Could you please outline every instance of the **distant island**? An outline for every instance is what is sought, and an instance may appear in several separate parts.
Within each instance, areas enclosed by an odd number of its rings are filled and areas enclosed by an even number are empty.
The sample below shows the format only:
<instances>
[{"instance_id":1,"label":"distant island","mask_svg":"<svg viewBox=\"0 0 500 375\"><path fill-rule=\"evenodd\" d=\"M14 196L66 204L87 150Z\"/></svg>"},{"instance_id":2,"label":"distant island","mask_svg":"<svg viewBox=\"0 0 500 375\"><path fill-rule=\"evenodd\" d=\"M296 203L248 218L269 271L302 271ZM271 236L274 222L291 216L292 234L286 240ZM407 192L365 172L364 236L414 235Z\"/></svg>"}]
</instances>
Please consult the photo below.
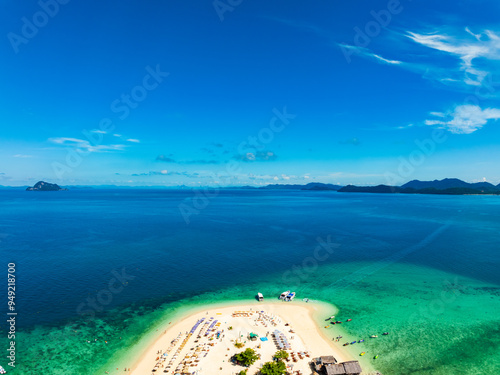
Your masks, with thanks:
<instances>
[{"instance_id":1,"label":"distant island","mask_svg":"<svg viewBox=\"0 0 500 375\"><path fill-rule=\"evenodd\" d=\"M291 189L300 190L324 190L337 191L343 187L339 185L328 184L322 183L313 182L305 185L297 184L273 184L260 187L258 188L261 189L284 190L293 190Z\"/></svg>"},{"instance_id":2,"label":"distant island","mask_svg":"<svg viewBox=\"0 0 500 375\"><path fill-rule=\"evenodd\" d=\"M44 181L39 181L33 187L29 187L25 190L28 191L65 191L69 189L63 188L62 188L56 184L49 183Z\"/></svg>"},{"instance_id":3,"label":"distant island","mask_svg":"<svg viewBox=\"0 0 500 375\"><path fill-rule=\"evenodd\" d=\"M446 178L442 180L425 181L413 180L408 182L400 186L381 185L373 186L359 186L351 185L343 186L331 184L315 182L309 183L305 185L297 184L274 184L258 187L249 186L233 187L228 187L228 189L253 189L276 190L297 190L320 191L337 191L341 193L348 193L352 192L359 193L414 194L430 194L453 195L472 195L489 194L500 195L500 184L496 185L486 182L468 183L459 179L453 178Z\"/></svg>"},{"instance_id":4,"label":"distant island","mask_svg":"<svg viewBox=\"0 0 500 375\"><path fill-rule=\"evenodd\" d=\"M389 193L412 194L429 194L452 195L468 195L491 194L500 195L500 184L496 186L488 182L468 183L458 179L451 179L447 178L442 180L426 181L413 180L401 186L378 185L376 186L363 186L347 185L338 190L338 192L377 193Z\"/></svg>"}]
</instances>

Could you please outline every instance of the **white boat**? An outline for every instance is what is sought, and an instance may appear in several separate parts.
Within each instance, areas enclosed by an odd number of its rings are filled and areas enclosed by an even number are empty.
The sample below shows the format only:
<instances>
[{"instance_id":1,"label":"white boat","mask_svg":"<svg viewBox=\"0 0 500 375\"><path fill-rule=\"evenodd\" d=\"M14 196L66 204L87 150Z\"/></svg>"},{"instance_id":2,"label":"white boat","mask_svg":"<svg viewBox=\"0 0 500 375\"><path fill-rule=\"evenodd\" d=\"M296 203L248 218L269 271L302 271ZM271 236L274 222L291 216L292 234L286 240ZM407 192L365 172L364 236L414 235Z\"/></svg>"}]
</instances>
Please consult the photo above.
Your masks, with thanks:
<instances>
[{"instance_id":1,"label":"white boat","mask_svg":"<svg viewBox=\"0 0 500 375\"><path fill-rule=\"evenodd\" d=\"M294 292L289 293L285 298L285 301L288 302L292 301L295 297L296 293Z\"/></svg>"},{"instance_id":2,"label":"white boat","mask_svg":"<svg viewBox=\"0 0 500 375\"><path fill-rule=\"evenodd\" d=\"M279 299L283 300L287 297L290 292L290 290L287 291L282 293L281 294L279 298Z\"/></svg>"},{"instance_id":3,"label":"white boat","mask_svg":"<svg viewBox=\"0 0 500 375\"><path fill-rule=\"evenodd\" d=\"M257 299L260 301L263 301L264 299L263 294L259 292L257 295Z\"/></svg>"}]
</instances>

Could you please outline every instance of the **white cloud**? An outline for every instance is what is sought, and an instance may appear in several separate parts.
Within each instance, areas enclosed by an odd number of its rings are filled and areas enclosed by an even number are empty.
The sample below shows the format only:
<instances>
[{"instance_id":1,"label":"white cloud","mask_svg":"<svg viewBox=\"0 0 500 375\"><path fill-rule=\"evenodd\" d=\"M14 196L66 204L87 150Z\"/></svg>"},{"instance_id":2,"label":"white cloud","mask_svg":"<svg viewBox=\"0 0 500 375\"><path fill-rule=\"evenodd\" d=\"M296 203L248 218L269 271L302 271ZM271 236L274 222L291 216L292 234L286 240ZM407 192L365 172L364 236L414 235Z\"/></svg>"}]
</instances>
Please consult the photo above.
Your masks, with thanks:
<instances>
[{"instance_id":1,"label":"white cloud","mask_svg":"<svg viewBox=\"0 0 500 375\"><path fill-rule=\"evenodd\" d=\"M406 129L414 126L414 124L410 123L410 124L393 127L396 129Z\"/></svg>"},{"instance_id":2,"label":"white cloud","mask_svg":"<svg viewBox=\"0 0 500 375\"><path fill-rule=\"evenodd\" d=\"M254 152L248 152L244 154L239 154L234 156L234 159L241 160L246 162L265 161L273 161L277 159L277 157L275 153L271 151L258 151Z\"/></svg>"},{"instance_id":3,"label":"white cloud","mask_svg":"<svg viewBox=\"0 0 500 375\"><path fill-rule=\"evenodd\" d=\"M136 139L127 139L126 141L134 143L140 143L140 140Z\"/></svg>"},{"instance_id":4,"label":"white cloud","mask_svg":"<svg viewBox=\"0 0 500 375\"><path fill-rule=\"evenodd\" d=\"M480 40L481 36L481 34L475 34L467 27L465 27L465 31L476 38L478 40Z\"/></svg>"},{"instance_id":5,"label":"white cloud","mask_svg":"<svg viewBox=\"0 0 500 375\"><path fill-rule=\"evenodd\" d=\"M459 134L470 134L486 125L488 121L500 119L500 109L496 108L487 108L483 110L479 106L473 105L463 105L455 107L454 111L444 116L440 120L432 119L425 120L425 125L436 126L440 126L448 130L452 133Z\"/></svg>"},{"instance_id":6,"label":"white cloud","mask_svg":"<svg viewBox=\"0 0 500 375\"><path fill-rule=\"evenodd\" d=\"M107 132L102 130L91 130L92 133L103 134L107 134Z\"/></svg>"},{"instance_id":7,"label":"white cloud","mask_svg":"<svg viewBox=\"0 0 500 375\"><path fill-rule=\"evenodd\" d=\"M429 113L433 116L441 117L445 117L445 114L441 112L431 112Z\"/></svg>"},{"instance_id":8,"label":"white cloud","mask_svg":"<svg viewBox=\"0 0 500 375\"><path fill-rule=\"evenodd\" d=\"M58 137L56 138L49 138L49 142L63 146L71 147L83 150L89 152L99 152L120 151L124 150L127 146L122 144L102 145L92 145L89 141L75 138L63 137Z\"/></svg>"},{"instance_id":9,"label":"white cloud","mask_svg":"<svg viewBox=\"0 0 500 375\"><path fill-rule=\"evenodd\" d=\"M358 55L365 58L374 59L379 62L381 62L387 64L395 65L402 64L402 62L397 60L393 60L387 59L379 55L374 53L368 49L363 47L354 46L345 44L339 44L339 45L343 50L345 55L350 53L346 52L346 50L351 50Z\"/></svg>"},{"instance_id":10,"label":"white cloud","mask_svg":"<svg viewBox=\"0 0 500 375\"><path fill-rule=\"evenodd\" d=\"M430 33L407 31L402 34L406 41L411 41L412 45L408 50L412 57L411 61L405 61L405 58L389 59L367 48L337 43L348 60L352 54L380 63L396 66L421 74L423 78L439 82L448 86L459 86L462 90L464 86L468 88L486 85L485 81L490 77L492 73L497 71L500 58L500 33L496 31L484 30L478 34L473 32L468 28L451 32L437 31ZM415 53L413 42L427 49L427 53L423 52ZM444 54L452 59L442 58ZM397 53L394 48L391 53Z\"/></svg>"},{"instance_id":11,"label":"white cloud","mask_svg":"<svg viewBox=\"0 0 500 375\"><path fill-rule=\"evenodd\" d=\"M119 138L123 136L120 134L113 134L114 137L119 137Z\"/></svg>"},{"instance_id":12,"label":"white cloud","mask_svg":"<svg viewBox=\"0 0 500 375\"><path fill-rule=\"evenodd\" d=\"M500 37L492 31L486 30L479 34L472 33L467 27L466 30L467 34L475 38L460 39L454 36L450 35L436 33L428 34L423 34L412 32L407 32L406 36L416 43L429 48L450 54L461 60L460 70L464 72L463 82L468 85L479 86L489 73L484 67L480 69L475 64L475 60L479 59L488 60L500 60Z\"/></svg>"},{"instance_id":13,"label":"white cloud","mask_svg":"<svg viewBox=\"0 0 500 375\"><path fill-rule=\"evenodd\" d=\"M30 158L33 156L31 155L20 154L17 154L13 155L13 157L18 158Z\"/></svg>"},{"instance_id":14,"label":"white cloud","mask_svg":"<svg viewBox=\"0 0 500 375\"><path fill-rule=\"evenodd\" d=\"M370 55L377 59L386 63L391 64L400 64L403 62L395 60L390 60L382 57L374 53Z\"/></svg>"}]
</instances>

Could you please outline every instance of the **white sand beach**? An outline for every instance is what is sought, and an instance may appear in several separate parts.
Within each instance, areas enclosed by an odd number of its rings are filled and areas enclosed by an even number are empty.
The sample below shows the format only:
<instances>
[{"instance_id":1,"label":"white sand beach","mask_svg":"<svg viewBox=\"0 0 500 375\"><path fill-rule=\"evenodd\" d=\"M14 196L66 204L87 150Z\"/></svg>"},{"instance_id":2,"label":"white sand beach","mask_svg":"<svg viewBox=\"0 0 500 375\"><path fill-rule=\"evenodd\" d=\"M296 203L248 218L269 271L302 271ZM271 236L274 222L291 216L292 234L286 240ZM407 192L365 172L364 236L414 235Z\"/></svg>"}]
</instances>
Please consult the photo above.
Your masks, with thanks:
<instances>
[{"instance_id":1,"label":"white sand beach","mask_svg":"<svg viewBox=\"0 0 500 375\"><path fill-rule=\"evenodd\" d=\"M159 330L160 336L146 351L129 373L137 375L189 373L202 374L236 374L245 368L231 362L231 356L248 348L255 349L260 356L259 360L249 368L248 374L255 374L263 363L270 361L279 348L272 334L278 330L288 345L287 350L291 355L286 363L294 373L311 374L310 363L314 357L333 355L339 362L355 359L338 344L327 339L312 318L312 314L318 311L319 307L313 303L289 302L274 302L237 304L232 306L212 307L192 313L176 322L167 322L164 329ZM249 339L250 333L258 335L255 341ZM236 340L244 344L242 348L235 347Z\"/></svg>"}]
</instances>

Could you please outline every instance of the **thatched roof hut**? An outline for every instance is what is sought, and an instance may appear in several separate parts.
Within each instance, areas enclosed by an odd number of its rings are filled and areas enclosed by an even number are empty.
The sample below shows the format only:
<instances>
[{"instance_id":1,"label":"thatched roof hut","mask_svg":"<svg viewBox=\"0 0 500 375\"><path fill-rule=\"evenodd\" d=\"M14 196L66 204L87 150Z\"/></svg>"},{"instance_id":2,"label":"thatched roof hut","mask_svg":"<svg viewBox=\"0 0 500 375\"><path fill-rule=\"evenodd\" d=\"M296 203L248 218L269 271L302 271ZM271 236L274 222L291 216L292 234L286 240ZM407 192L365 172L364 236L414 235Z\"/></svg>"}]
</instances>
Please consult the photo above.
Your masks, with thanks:
<instances>
[{"instance_id":1,"label":"thatched roof hut","mask_svg":"<svg viewBox=\"0 0 500 375\"><path fill-rule=\"evenodd\" d=\"M341 362L343 363L325 365L324 368L326 375L360 375L362 371L361 367L358 361L350 361L346 362Z\"/></svg>"}]
</instances>

